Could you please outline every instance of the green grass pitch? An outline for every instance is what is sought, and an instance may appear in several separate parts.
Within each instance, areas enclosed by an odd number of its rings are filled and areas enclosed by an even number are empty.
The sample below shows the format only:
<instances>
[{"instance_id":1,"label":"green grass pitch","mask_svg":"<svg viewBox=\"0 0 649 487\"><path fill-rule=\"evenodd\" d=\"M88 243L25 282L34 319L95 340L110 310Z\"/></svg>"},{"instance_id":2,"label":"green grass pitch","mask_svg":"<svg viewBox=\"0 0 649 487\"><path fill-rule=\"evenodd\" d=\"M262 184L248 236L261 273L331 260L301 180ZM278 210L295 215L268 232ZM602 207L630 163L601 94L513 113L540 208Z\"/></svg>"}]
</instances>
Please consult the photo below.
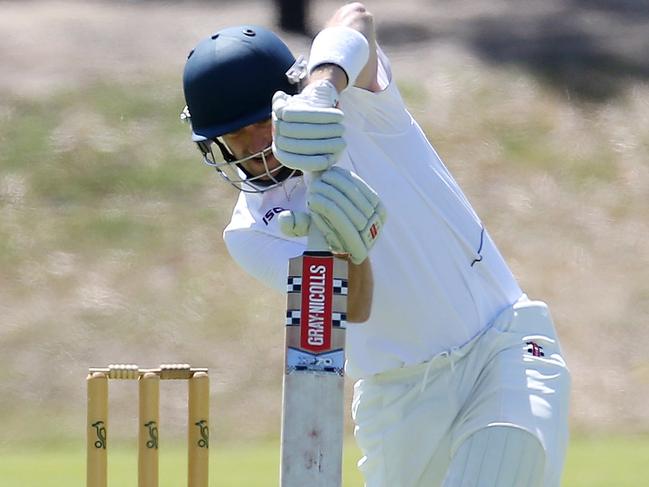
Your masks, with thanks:
<instances>
[{"instance_id":1,"label":"green grass pitch","mask_svg":"<svg viewBox=\"0 0 649 487\"><path fill-rule=\"evenodd\" d=\"M649 437L626 438L622 437L606 437L597 439L576 438L571 441L563 483L564 487L636 487L645 484L649 471ZM0 478L5 487L66 487L83 486L85 482L85 455L83 444L34 447L30 450L8 451L8 445L4 445L0 454ZM211 458L211 487L265 487L277 485L278 447L276 442L213 447ZM136 486L136 452L134 447L115 445L109 455L109 485L123 487ZM178 487L186 484L186 453L181 443L160 451L160 487ZM343 487L362 486L361 476L354 465L359 453L350 440L346 446L344 464Z\"/></svg>"}]
</instances>

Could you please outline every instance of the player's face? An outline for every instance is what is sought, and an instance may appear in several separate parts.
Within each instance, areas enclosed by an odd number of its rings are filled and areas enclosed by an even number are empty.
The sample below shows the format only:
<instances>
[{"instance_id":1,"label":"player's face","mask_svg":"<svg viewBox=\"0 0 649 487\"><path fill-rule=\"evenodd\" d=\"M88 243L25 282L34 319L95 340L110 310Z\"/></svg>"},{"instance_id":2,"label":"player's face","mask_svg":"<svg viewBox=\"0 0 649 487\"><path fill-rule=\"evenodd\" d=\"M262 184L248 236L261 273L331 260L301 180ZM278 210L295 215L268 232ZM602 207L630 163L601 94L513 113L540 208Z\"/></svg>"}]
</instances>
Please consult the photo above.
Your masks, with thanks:
<instances>
[{"instance_id":1,"label":"player's face","mask_svg":"<svg viewBox=\"0 0 649 487\"><path fill-rule=\"evenodd\" d=\"M260 153L270 147L272 142L272 124L270 119L246 126L241 129L223 136L222 139L237 159L242 159L259 153L259 157L253 158L243 162L241 164L248 173L253 176L257 176L266 173L266 168ZM271 152L266 157L266 164L271 171L281 165ZM266 176L259 179L270 179Z\"/></svg>"}]
</instances>

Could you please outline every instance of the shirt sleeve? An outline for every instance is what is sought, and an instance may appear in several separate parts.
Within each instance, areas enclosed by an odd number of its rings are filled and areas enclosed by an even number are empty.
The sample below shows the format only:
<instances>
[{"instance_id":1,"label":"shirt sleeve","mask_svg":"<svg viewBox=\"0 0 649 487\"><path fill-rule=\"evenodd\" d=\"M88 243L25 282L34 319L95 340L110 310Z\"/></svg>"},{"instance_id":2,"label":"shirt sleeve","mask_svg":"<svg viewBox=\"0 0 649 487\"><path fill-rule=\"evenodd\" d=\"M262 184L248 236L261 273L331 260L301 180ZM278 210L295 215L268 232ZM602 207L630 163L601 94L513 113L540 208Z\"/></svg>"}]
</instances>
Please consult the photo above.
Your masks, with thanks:
<instances>
[{"instance_id":1,"label":"shirt sleeve","mask_svg":"<svg viewBox=\"0 0 649 487\"><path fill-rule=\"evenodd\" d=\"M286 285L289 259L301 255L305 249L304 245L298 242L283 239L264 233L253 230L226 230L223 235L226 246L231 256L245 271L268 287L276 290L282 294L286 292Z\"/></svg>"},{"instance_id":2,"label":"shirt sleeve","mask_svg":"<svg viewBox=\"0 0 649 487\"><path fill-rule=\"evenodd\" d=\"M346 116L344 121L348 142L348 147L352 145L354 130L381 136L394 136L405 132L410 129L412 121L393 78L389 60L383 51L378 47L378 63L377 78L381 91L374 92L357 87L351 87L343 91L340 97L341 107Z\"/></svg>"},{"instance_id":3,"label":"shirt sleeve","mask_svg":"<svg viewBox=\"0 0 649 487\"><path fill-rule=\"evenodd\" d=\"M377 59L378 63L377 68L377 80L382 91L384 90L389 86L392 81L392 76L391 65L389 60L387 56L377 43Z\"/></svg>"}]
</instances>

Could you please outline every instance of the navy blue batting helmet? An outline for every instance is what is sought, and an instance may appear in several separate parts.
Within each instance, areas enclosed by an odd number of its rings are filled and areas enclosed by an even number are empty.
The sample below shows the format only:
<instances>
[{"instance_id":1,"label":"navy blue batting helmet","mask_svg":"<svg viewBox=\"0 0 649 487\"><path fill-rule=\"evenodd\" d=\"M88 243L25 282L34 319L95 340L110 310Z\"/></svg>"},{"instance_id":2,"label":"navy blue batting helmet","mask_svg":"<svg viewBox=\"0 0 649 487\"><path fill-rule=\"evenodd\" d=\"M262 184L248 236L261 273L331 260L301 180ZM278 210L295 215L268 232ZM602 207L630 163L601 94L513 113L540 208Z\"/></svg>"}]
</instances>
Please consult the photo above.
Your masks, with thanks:
<instances>
[{"instance_id":1,"label":"navy blue batting helmet","mask_svg":"<svg viewBox=\"0 0 649 487\"><path fill-rule=\"evenodd\" d=\"M288 82L286 72L295 63L295 58L281 39L266 28L250 25L226 28L201 41L189 54L183 74L183 88L191 122L193 140L198 141L215 138L270 117L272 97L278 89L293 95L297 90L297 86Z\"/></svg>"}]
</instances>

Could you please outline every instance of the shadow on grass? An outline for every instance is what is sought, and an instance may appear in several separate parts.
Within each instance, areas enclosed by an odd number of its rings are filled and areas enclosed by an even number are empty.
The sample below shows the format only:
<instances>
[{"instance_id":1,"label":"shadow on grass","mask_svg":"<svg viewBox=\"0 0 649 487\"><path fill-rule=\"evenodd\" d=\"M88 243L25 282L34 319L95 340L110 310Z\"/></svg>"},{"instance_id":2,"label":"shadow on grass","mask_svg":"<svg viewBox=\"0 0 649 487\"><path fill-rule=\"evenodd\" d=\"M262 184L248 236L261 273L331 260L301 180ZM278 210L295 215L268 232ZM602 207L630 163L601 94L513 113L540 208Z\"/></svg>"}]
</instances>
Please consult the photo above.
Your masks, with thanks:
<instances>
[{"instance_id":1,"label":"shadow on grass","mask_svg":"<svg viewBox=\"0 0 649 487\"><path fill-rule=\"evenodd\" d=\"M476 20L473 24L469 41L474 50L484 59L497 64L513 64L522 66L559 90L592 101L604 101L616 95L630 81L646 80L649 76L649 59L632 45L631 39L621 37L614 43L601 33L593 32L569 11L554 13L538 18L526 19L515 22L512 18L484 19ZM649 30L646 31L644 43L649 42Z\"/></svg>"},{"instance_id":2,"label":"shadow on grass","mask_svg":"<svg viewBox=\"0 0 649 487\"><path fill-rule=\"evenodd\" d=\"M630 82L646 81L649 77L649 30L646 25L649 14L649 2L644 0L566 0L556 3L540 4L531 0L510 1L504 6L486 6L479 0L459 3L456 17L446 19L433 13L426 18L410 22L387 20L379 22L377 29L379 41L386 46L395 47L424 42L431 42L436 38L466 45L483 59L493 64L518 66L524 68L555 89L570 96L593 102L603 102L616 96Z\"/></svg>"}]
</instances>

